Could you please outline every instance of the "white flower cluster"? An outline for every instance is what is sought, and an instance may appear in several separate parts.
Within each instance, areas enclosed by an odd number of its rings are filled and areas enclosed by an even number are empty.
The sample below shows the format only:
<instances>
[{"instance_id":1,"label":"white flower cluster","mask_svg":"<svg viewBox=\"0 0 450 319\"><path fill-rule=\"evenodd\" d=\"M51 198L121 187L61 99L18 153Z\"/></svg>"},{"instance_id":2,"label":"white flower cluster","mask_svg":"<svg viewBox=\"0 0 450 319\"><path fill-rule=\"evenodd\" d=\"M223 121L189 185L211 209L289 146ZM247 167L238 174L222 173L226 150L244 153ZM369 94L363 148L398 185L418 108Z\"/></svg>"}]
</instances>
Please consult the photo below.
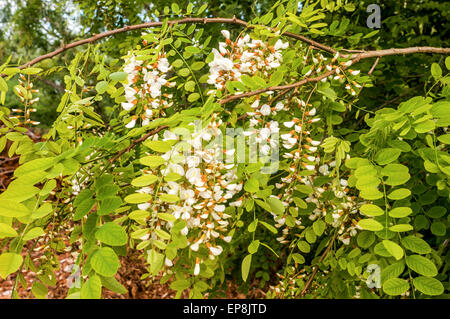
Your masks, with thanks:
<instances>
[{"instance_id":1,"label":"white flower cluster","mask_svg":"<svg viewBox=\"0 0 450 319\"><path fill-rule=\"evenodd\" d=\"M195 151L188 155L182 153L176 146L162 156L166 162L156 170L144 170L143 175L152 174L159 176L165 176L178 174L179 178L174 181L164 181L159 185L154 184L141 189L137 192L151 194L166 194L178 196L179 200L175 203L168 203L160 200L152 201L138 205L138 209L151 211L155 214L163 212L172 214L178 220L183 220L187 223L180 233L187 236L191 251L198 251L200 246L206 247L209 251L209 257L213 259L222 253L223 249L219 242L230 242L232 237L228 235L229 218L232 216L225 212L227 206L238 206L242 205L242 200L232 201L233 197L242 190L243 182L237 183L235 164L226 164L220 159L223 151L221 145L214 145L209 148L202 148L203 141L208 141L221 134L220 128L222 121L213 119L207 127L195 131L187 142ZM178 135L169 131L164 131L163 141L176 140ZM170 230L174 223L157 221L156 230L163 225ZM199 274L201 260L197 258L194 270L194 276ZM166 259L166 266L173 266L173 261ZM234 153L234 148L226 151L229 155Z\"/></svg>"},{"instance_id":2,"label":"white flower cluster","mask_svg":"<svg viewBox=\"0 0 450 319\"><path fill-rule=\"evenodd\" d=\"M235 42L231 41L229 31L223 29L222 34L225 38L225 42L219 42L219 50L213 48L214 59L209 63L210 73L207 83L213 85L220 90L224 88L227 81L240 81L243 74L252 75L259 71L263 72L266 77L269 70L277 68L281 65L282 59L281 50L286 49L290 43L279 40L272 46L260 40L251 40L248 34L240 38Z\"/></svg>"},{"instance_id":3,"label":"white flower cluster","mask_svg":"<svg viewBox=\"0 0 450 319\"><path fill-rule=\"evenodd\" d=\"M124 85L126 102L121 103L122 108L129 111L139 106L139 110L132 117L125 127L130 128L135 126L138 119L141 118L141 126L145 126L149 124L152 119L164 116L164 109L170 107L173 103L172 98L172 94L163 93L165 87L174 87L176 82L170 82L166 79L167 73L171 68L167 58L162 55L158 55L155 62L146 65L144 60L138 60L134 54L129 52L128 57L125 59L124 70L128 75L128 83Z\"/></svg>"}]
</instances>

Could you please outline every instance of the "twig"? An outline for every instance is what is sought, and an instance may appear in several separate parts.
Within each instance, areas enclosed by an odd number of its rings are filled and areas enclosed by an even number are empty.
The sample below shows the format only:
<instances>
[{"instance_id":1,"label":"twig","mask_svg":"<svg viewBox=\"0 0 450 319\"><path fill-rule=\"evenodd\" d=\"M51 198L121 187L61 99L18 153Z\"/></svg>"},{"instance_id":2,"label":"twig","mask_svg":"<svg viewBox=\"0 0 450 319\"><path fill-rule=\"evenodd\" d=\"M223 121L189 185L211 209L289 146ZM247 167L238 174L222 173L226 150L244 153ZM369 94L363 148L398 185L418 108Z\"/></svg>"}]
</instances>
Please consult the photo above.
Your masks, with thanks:
<instances>
[{"instance_id":1,"label":"twig","mask_svg":"<svg viewBox=\"0 0 450 319\"><path fill-rule=\"evenodd\" d=\"M135 140L126 148L118 152L115 156L110 159L110 163L112 164L115 161L122 155L127 152L128 152L138 144L146 140L147 138L156 134L162 130L169 127L166 125L164 125L151 131L147 133L143 136L140 138Z\"/></svg>"},{"instance_id":2,"label":"twig","mask_svg":"<svg viewBox=\"0 0 450 319\"><path fill-rule=\"evenodd\" d=\"M156 22L149 22L141 24L132 25L121 28L100 33L88 38L77 41L63 46L49 53L40 56L18 67L20 69L29 67L41 61L58 55L69 49L82 45L95 42L101 39L117 34L145 28L160 27L165 23L161 21ZM167 21L167 25L185 24L192 23L197 24L218 23L235 24L252 29L255 27L242 20L238 19L234 18L186 18ZM336 50L330 47L300 35L289 32L286 32L282 35L302 41L330 53L336 53ZM7 75L6 74L0 74L1 78Z\"/></svg>"},{"instance_id":3,"label":"twig","mask_svg":"<svg viewBox=\"0 0 450 319\"><path fill-rule=\"evenodd\" d=\"M331 249L332 246L336 238L337 238L338 232L336 231L328 246L324 252L319 259L319 260L317 264L314 268L312 274L305 285L301 293L300 292L300 297L302 297L304 296L311 285L313 281L313 280L317 273L319 268L319 264L323 261Z\"/></svg>"}]
</instances>

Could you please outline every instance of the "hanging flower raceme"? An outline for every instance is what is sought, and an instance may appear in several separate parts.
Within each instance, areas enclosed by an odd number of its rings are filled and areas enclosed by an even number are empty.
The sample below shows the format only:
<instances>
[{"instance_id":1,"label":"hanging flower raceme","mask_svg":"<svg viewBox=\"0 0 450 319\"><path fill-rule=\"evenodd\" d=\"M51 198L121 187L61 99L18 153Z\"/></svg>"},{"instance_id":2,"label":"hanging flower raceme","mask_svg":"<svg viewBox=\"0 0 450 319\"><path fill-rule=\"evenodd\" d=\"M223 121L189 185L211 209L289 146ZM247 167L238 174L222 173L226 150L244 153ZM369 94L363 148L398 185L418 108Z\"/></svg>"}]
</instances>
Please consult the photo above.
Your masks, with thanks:
<instances>
[{"instance_id":1,"label":"hanging flower raceme","mask_svg":"<svg viewBox=\"0 0 450 319\"><path fill-rule=\"evenodd\" d=\"M269 43L253 39L247 34L238 38L235 42L231 41L229 31L223 29L222 34L225 38L225 42L219 42L219 49L213 49L214 58L209 64L210 72L207 83L213 85L220 90L224 89L227 81L241 81L242 74L252 75L260 71L264 76L268 76L268 71L277 68L281 65L282 59L281 51L287 48L289 43L279 40L273 45L269 45Z\"/></svg>"},{"instance_id":2,"label":"hanging flower raceme","mask_svg":"<svg viewBox=\"0 0 450 319\"><path fill-rule=\"evenodd\" d=\"M240 206L242 201L232 199L242 190L242 182L237 182L237 178L235 164L226 164L222 159L224 152L220 143L210 143L214 139L221 135L220 127L223 121L213 118L207 126L194 130L189 139L178 142L168 151L160 156L161 164L157 168L145 169L141 178L150 179L154 176L158 176L161 181L138 189L138 193L153 195L151 199L144 203L139 204L137 208L150 212L150 217L148 222L152 224L152 229L163 229L170 231L177 221L183 221L184 226L181 231L182 235L187 237L189 249L196 255L201 247L208 249L210 259L214 259L223 252L223 245L231 241L230 228L230 221L229 206ZM165 131L162 138L163 142L172 143L177 142L178 136L173 132ZM173 221L169 221L158 218L158 212L173 215ZM194 267L194 275L199 275L201 259L198 255ZM157 240L158 235L153 232L143 239ZM165 263L167 267L172 267L176 260L168 258ZM234 149L230 149L225 152L229 154L234 153ZM204 142L209 142L208 147L203 147Z\"/></svg>"},{"instance_id":3,"label":"hanging flower raceme","mask_svg":"<svg viewBox=\"0 0 450 319\"><path fill-rule=\"evenodd\" d=\"M139 55L129 52L126 58L123 70L128 74L127 81L124 85L126 101L121 103L122 108L130 113L134 113L128 121L126 125L127 128L133 128L138 122L142 126L148 125L152 119L158 118L165 115L164 109L170 107L173 103L172 99L173 95L167 92L168 88L175 87L175 82L171 82L167 80L167 73L172 69L164 54L157 54L154 60L149 61L140 59Z\"/></svg>"}]
</instances>

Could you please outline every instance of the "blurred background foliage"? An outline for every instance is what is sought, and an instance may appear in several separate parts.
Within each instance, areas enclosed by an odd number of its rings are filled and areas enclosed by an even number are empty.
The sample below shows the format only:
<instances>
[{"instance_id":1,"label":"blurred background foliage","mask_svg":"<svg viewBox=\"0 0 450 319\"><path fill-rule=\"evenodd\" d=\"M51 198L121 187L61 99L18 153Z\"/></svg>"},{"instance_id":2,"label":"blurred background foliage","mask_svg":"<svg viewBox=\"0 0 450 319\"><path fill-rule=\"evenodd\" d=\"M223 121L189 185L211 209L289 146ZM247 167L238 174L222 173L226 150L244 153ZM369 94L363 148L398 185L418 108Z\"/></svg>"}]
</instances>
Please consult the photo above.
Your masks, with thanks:
<instances>
[{"instance_id":1,"label":"blurred background foliage","mask_svg":"<svg viewBox=\"0 0 450 319\"><path fill-rule=\"evenodd\" d=\"M186 8L189 0L103 0L99 1L85 0L0 0L0 65L11 55L13 63L22 64L38 56L59 48L63 45L95 34L129 25L158 20L163 17L178 18L172 15L165 15L165 8L175 2L181 8ZM334 24L337 31L322 35L308 35L317 41L333 47L357 50L366 50L423 46L450 47L450 1L406 0L335 0L319 0L327 9L323 21L330 26ZM431 76L429 66L434 62L441 62L446 57L437 55L413 54L415 55L383 57L374 72L375 78L374 87L362 91L356 106L371 110L395 105L413 96L425 94L428 90L426 84ZM196 0L191 2L197 7L208 4L208 8L205 13L207 17L235 17L248 21L263 14L276 2L272 0ZM56 116L56 103L64 92L63 81L63 74L55 72L36 82L35 87L40 88L38 110L34 119L41 122L40 126L44 128L50 126ZM133 47L142 30L130 33L121 33L104 40L101 49L113 58L119 57ZM366 39L363 37L371 31L365 23L369 14L366 10L368 5L373 3L379 4L381 8L381 28L375 36ZM66 64L74 55L76 51L86 47L79 47L74 50L69 50L52 59L41 62L40 66L45 69ZM222 28L230 29L239 27L214 25L204 26L212 34L218 34ZM7 104L11 107L18 107L19 103L12 91L8 91ZM374 61L365 60L357 66L364 72L368 72ZM348 118L349 123L355 130L366 123ZM218 41L220 37L213 37L214 41ZM299 13L303 5L300 1Z\"/></svg>"}]
</instances>

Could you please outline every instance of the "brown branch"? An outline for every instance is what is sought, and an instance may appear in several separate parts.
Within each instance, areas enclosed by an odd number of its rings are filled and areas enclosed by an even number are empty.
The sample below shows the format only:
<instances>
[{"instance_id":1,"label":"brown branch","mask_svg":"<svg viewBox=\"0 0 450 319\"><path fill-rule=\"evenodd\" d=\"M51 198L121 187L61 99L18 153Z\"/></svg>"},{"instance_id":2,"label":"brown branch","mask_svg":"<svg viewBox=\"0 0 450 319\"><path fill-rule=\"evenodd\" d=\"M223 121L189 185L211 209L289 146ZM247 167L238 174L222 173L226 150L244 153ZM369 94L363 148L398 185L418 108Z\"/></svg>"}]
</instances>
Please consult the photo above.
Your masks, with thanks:
<instances>
[{"instance_id":1,"label":"brown branch","mask_svg":"<svg viewBox=\"0 0 450 319\"><path fill-rule=\"evenodd\" d=\"M65 88L53 82L43 78L39 76L37 76L38 79L45 84L52 87L58 91L62 93L66 92L65 91Z\"/></svg>"},{"instance_id":2,"label":"brown branch","mask_svg":"<svg viewBox=\"0 0 450 319\"><path fill-rule=\"evenodd\" d=\"M326 249L319 259L317 265L315 266L311 275L304 287L301 293L300 292L300 297L302 297L304 296L311 285L319 269L319 265L325 258L331 249L332 246L336 238L337 238L338 233L336 230L336 232L327 248Z\"/></svg>"},{"instance_id":3,"label":"brown branch","mask_svg":"<svg viewBox=\"0 0 450 319\"><path fill-rule=\"evenodd\" d=\"M104 32L85 39L80 40L63 46L47 54L37 57L29 62L17 67L22 69L33 65L43 60L56 56L69 49L82 45L95 42L101 39L120 33L146 28L163 26L164 22L159 21L157 22L149 22L141 24L127 26L122 28L117 29ZM185 24L192 23L196 24L219 23L234 24L253 29L253 26L244 21L233 17L235 18L186 18L175 20L171 20L166 23L171 26L177 24ZM286 32L282 35L302 41L325 51L332 53L337 52L332 48L322 44L303 36L289 32ZM7 75L1 74L2 78Z\"/></svg>"},{"instance_id":4,"label":"brown branch","mask_svg":"<svg viewBox=\"0 0 450 319\"><path fill-rule=\"evenodd\" d=\"M353 59L351 65L352 65L358 62L362 59L366 59L375 57L379 58L384 56L395 55L400 55L418 53L450 54L450 48L422 47L412 47L410 48L399 49L395 48L387 49L383 50L369 51L355 55L352 55ZM327 77L336 73L336 69L334 69L321 75L313 78L306 78L294 83L286 85L269 87L245 93L241 94L231 95L219 101L220 104L224 104L231 101L242 98L247 97L253 96L259 94L269 91L290 89L294 88L299 87L307 83L313 82L317 82ZM343 70L350 66L345 66L340 69ZM373 65L376 66L377 62Z\"/></svg>"},{"instance_id":5,"label":"brown branch","mask_svg":"<svg viewBox=\"0 0 450 319\"><path fill-rule=\"evenodd\" d=\"M294 88L299 87L307 83L313 82L317 82L335 73L337 71L334 69L319 76L312 78L306 78L294 83L285 85L277 86L273 86L253 91L241 94L231 95L226 97L219 101L220 104L224 104L237 99L248 97L256 95L261 94L268 91L283 90L289 90Z\"/></svg>"},{"instance_id":6,"label":"brown branch","mask_svg":"<svg viewBox=\"0 0 450 319\"><path fill-rule=\"evenodd\" d=\"M428 53L441 54L445 54L450 55L450 48L425 47L410 47L408 48L394 48L382 50L367 51L357 55L361 59L365 59L375 57L380 57L392 55L401 55L417 53Z\"/></svg>"},{"instance_id":7,"label":"brown branch","mask_svg":"<svg viewBox=\"0 0 450 319\"><path fill-rule=\"evenodd\" d=\"M127 152L128 152L138 144L144 141L151 136L155 135L156 134L162 130L169 127L167 125L163 125L147 133L143 136L140 138L135 140L126 148L120 151L113 157L109 160L111 164L115 161L122 155Z\"/></svg>"}]
</instances>

